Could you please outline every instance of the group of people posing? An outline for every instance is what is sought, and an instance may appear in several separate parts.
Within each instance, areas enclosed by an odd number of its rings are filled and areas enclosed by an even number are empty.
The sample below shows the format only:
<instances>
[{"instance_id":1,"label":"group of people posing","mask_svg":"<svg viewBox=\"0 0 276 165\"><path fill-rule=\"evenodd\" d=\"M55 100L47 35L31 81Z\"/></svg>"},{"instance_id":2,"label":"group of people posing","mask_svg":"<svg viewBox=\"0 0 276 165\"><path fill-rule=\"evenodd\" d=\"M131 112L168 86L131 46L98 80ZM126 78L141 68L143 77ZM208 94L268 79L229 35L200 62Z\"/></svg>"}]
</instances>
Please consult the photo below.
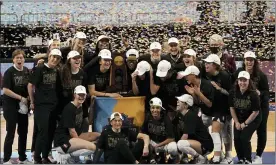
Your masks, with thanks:
<instances>
[{"instance_id":1,"label":"group of people posing","mask_svg":"<svg viewBox=\"0 0 276 165\"><path fill-rule=\"evenodd\" d=\"M3 105L4 117L6 121L6 135L4 145L4 164L11 164L12 145L14 140L16 125L18 125L18 145L19 163L30 163L26 155L26 148L28 129L28 114L31 109L34 113L34 123L32 144L33 162L37 164L47 164L58 163L51 157L52 143L60 154L69 154L83 149L95 151L92 163L98 163L103 152L104 154L104 162L109 164L118 163L189 163L190 155L194 163L207 163L207 155L214 151L214 155L208 163L221 164L233 164L232 151L232 139L234 139L234 145L240 164L262 163L262 154L266 146L267 134L267 120L269 112L269 88L267 77L260 69L257 58L254 52L250 51L245 52L243 64L241 68L236 69L235 57L223 50L223 38L217 34L212 35L209 40L209 46L210 52L206 52L206 57L198 59L194 49L180 50L178 38L173 37L168 40L169 52L163 55L161 43L155 42L151 43L148 55L139 56L139 50L126 47L125 57L128 85L128 95L145 96L145 120L139 131L135 131L123 125L123 115L117 112L113 113L110 117L110 125L104 128L102 132L89 132L89 125L93 124L93 106L95 97L124 97L110 88L110 76L113 56L111 38L103 35L98 37L95 54L89 55L85 52L84 47L86 36L83 32L77 32L70 42L70 47L60 48L60 41L56 39L49 41L49 51L44 55L35 56L37 63L31 71L24 66L25 54L23 50L15 50L12 55L13 65L4 73L3 84L4 98ZM251 137L256 130L258 136L257 153L252 160ZM235 124L232 129L232 118ZM221 151L225 148L225 152Z\"/></svg>"}]
</instances>

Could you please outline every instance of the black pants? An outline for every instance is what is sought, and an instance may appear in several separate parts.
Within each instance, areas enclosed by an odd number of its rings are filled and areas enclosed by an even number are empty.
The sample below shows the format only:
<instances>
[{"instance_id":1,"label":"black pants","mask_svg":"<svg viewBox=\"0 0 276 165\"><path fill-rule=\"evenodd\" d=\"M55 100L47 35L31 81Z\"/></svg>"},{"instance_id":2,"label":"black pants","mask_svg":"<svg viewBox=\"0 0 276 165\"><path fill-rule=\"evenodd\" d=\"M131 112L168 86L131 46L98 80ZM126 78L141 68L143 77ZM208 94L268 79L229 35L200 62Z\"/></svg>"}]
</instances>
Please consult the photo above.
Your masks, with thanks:
<instances>
[{"instance_id":1,"label":"black pants","mask_svg":"<svg viewBox=\"0 0 276 165\"><path fill-rule=\"evenodd\" d=\"M258 156L262 156L262 154L265 148L267 140L267 122L269 114L269 107L264 107L266 108L262 108L262 111L260 111L262 116L262 120L258 128L257 129L257 148L256 152Z\"/></svg>"},{"instance_id":2,"label":"black pants","mask_svg":"<svg viewBox=\"0 0 276 165\"><path fill-rule=\"evenodd\" d=\"M36 151L35 150L35 146L38 132L38 128L37 124L35 120L35 117L34 119L33 134L32 140L31 151L32 152Z\"/></svg>"},{"instance_id":3,"label":"black pants","mask_svg":"<svg viewBox=\"0 0 276 165\"><path fill-rule=\"evenodd\" d=\"M138 141L132 149L130 149L128 145L127 145L125 141L121 140L119 141L118 141L116 146L114 150L112 155L111 155L104 161L108 164L135 164L135 161L140 159L142 155L144 144L143 140L138 140Z\"/></svg>"},{"instance_id":4,"label":"black pants","mask_svg":"<svg viewBox=\"0 0 276 165\"><path fill-rule=\"evenodd\" d=\"M34 116L36 124L38 129L37 136L35 144L35 153L34 158L36 161L40 161L41 159L40 155L41 155L42 152L42 158L47 158L49 153L51 149L53 139L55 130L56 128L56 114L55 107L39 106L37 106L34 112Z\"/></svg>"},{"instance_id":5,"label":"black pants","mask_svg":"<svg viewBox=\"0 0 276 165\"><path fill-rule=\"evenodd\" d=\"M4 119L5 117L6 123L6 130L7 132L4 143L4 157L3 161L5 162L10 160L12 153L12 147L14 139L16 127L16 124L18 124L17 132L19 137L18 138L18 148L19 160L22 161L26 160L27 156L26 155L26 145L27 141L28 125L28 114L22 114L18 113L17 109L14 108L16 107L9 106L5 106L5 103L3 103Z\"/></svg>"},{"instance_id":6,"label":"black pants","mask_svg":"<svg viewBox=\"0 0 276 165\"><path fill-rule=\"evenodd\" d=\"M258 127L260 122L258 121L254 121L251 123L246 127L242 130L237 130L235 126L234 127L234 141L235 149L237 153L237 156L239 160L243 160L245 159L249 161L251 161L252 148L251 147L251 139L253 134Z\"/></svg>"}]
</instances>

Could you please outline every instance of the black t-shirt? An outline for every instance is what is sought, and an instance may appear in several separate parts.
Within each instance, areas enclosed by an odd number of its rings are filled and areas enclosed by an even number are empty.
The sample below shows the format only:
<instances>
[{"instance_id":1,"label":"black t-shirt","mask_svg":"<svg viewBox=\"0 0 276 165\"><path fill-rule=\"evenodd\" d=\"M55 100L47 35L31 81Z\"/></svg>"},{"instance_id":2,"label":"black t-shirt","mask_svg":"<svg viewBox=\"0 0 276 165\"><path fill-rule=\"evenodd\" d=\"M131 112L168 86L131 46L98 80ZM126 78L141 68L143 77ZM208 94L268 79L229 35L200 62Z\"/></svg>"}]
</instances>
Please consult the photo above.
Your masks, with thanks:
<instances>
[{"instance_id":1,"label":"black t-shirt","mask_svg":"<svg viewBox=\"0 0 276 165\"><path fill-rule=\"evenodd\" d=\"M158 96L162 101L165 109L167 109L169 104L170 105L176 108L177 101L176 96L180 96L188 92L185 89L185 85L187 85L187 83L185 79L177 79L177 74L174 70L172 76L164 81L161 80L159 76L158 78L156 75L156 73L154 73L154 84L158 86L160 86L159 90L157 94L157 98Z\"/></svg>"},{"instance_id":2,"label":"black t-shirt","mask_svg":"<svg viewBox=\"0 0 276 165\"><path fill-rule=\"evenodd\" d=\"M214 87L213 86L210 81L203 78L201 78L200 90L204 96L208 99L213 103L214 103L215 91ZM212 112L212 107L210 108L202 101L198 98L196 99L200 101L199 102L195 102L195 104L194 105L201 109L202 113L206 115L211 116Z\"/></svg>"},{"instance_id":3,"label":"black t-shirt","mask_svg":"<svg viewBox=\"0 0 276 165\"><path fill-rule=\"evenodd\" d=\"M137 75L136 79L136 83L139 90L139 96L144 96L146 97L145 102L145 104L148 104L151 98L150 83L150 74L149 72L145 72L145 79L143 80L141 80Z\"/></svg>"},{"instance_id":4,"label":"black t-shirt","mask_svg":"<svg viewBox=\"0 0 276 165\"><path fill-rule=\"evenodd\" d=\"M163 58L171 63L173 69L174 68L176 68L174 67L178 64L184 64L182 60L183 57L182 56L180 53L180 52L176 55L172 55L169 53L163 56ZM178 57L179 55L179 58L171 58L174 57Z\"/></svg>"},{"instance_id":5,"label":"black t-shirt","mask_svg":"<svg viewBox=\"0 0 276 165\"><path fill-rule=\"evenodd\" d=\"M73 101L74 97L74 91L75 87L79 85L84 85L82 86L87 87L87 76L85 72L81 69L80 69L78 73L74 74L71 73L72 84L63 84L63 88L62 97L60 103L61 103L60 106L61 111L69 102ZM88 107L87 102L84 102L82 106L83 107L84 115L83 113L84 118L87 117L88 117Z\"/></svg>"},{"instance_id":6,"label":"black t-shirt","mask_svg":"<svg viewBox=\"0 0 276 165\"><path fill-rule=\"evenodd\" d=\"M9 89L15 93L21 95L21 96L26 98L28 96L28 92L27 87L29 79L30 73L27 67L24 66L22 71L19 71L13 66L6 70L5 74L4 72L3 83L3 88L5 88ZM12 98L4 94L3 97L4 101L11 103L9 104L14 104L15 102L19 102L19 100Z\"/></svg>"},{"instance_id":7,"label":"black t-shirt","mask_svg":"<svg viewBox=\"0 0 276 165\"><path fill-rule=\"evenodd\" d=\"M81 85L85 86L86 88L87 84L87 76L85 72L81 69L80 69L78 73L74 74L71 73L72 84L63 84L63 94L62 92L63 97L62 100L64 104L64 106L68 104L69 102L73 100L74 90L76 86Z\"/></svg>"},{"instance_id":8,"label":"black t-shirt","mask_svg":"<svg viewBox=\"0 0 276 165\"><path fill-rule=\"evenodd\" d=\"M259 111L260 109L260 100L258 95L256 91L251 91L247 90L246 92L242 94L240 91L241 90L232 90L230 91L229 100L229 106L234 108L239 122L242 123L247 120L247 119L251 114L254 111ZM258 115L255 119L255 120L259 120L260 119L260 115Z\"/></svg>"},{"instance_id":9,"label":"black t-shirt","mask_svg":"<svg viewBox=\"0 0 276 165\"><path fill-rule=\"evenodd\" d=\"M97 144L99 148L104 150L104 159L107 160L109 156L113 155L114 150L116 145L119 140L125 140L127 145L129 146L130 144L130 142L136 142L137 140L137 133L133 131L128 128L123 128L122 127L121 132L117 133L113 131L111 127L107 127L107 128L103 130L100 136Z\"/></svg>"},{"instance_id":10,"label":"black t-shirt","mask_svg":"<svg viewBox=\"0 0 276 165\"><path fill-rule=\"evenodd\" d=\"M101 92L106 91L107 87L109 86L110 76L110 70L106 71L108 72L102 73L100 70L100 65L95 65L94 67L89 69L87 73L88 77L88 85L95 85L95 89L96 91L100 91Z\"/></svg>"},{"instance_id":11,"label":"black t-shirt","mask_svg":"<svg viewBox=\"0 0 276 165\"><path fill-rule=\"evenodd\" d=\"M218 90L214 88L215 92L214 101L213 100L212 111L213 113L228 114L229 116L230 112L228 102L228 95L223 94ZM217 82L216 83L217 85L229 92L229 91L231 87L231 78L230 74L223 70L216 75L214 76L207 76L205 77L211 81Z\"/></svg>"},{"instance_id":12,"label":"black t-shirt","mask_svg":"<svg viewBox=\"0 0 276 165\"><path fill-rule=\"evenodd\" d=\"M82 133L83 112L82 107L78 108L71 102L65 106L65 107L62 112L61 118L59 122L58 121L58 126L55 132L56 145L57 144L62 144L66 143L66 140L68 140L72 137L71 136L69 132L69 128L75 128L76 133L79 135Z\"/></svg>"},{"instance_id":13,"label":"black t-shirt","mask_svg":"<svg viewBox=\"0 0 276 165\"><path fill-rule=\"evenodd\" d=\"M264 109L262 108L268 109L269 103L269 86L267 76L261 71L259 71L255 76L251 74L250 77L253 82L255 86L260 92L261 105L262 109ZM245 70L244 68L239 68L234 74L234 76L233 76L235 80L237 79L239 72Z\"/></svg>"},{"instance_id":14,"label":"black t-shirt","mask_svg":"<svg viewBox=\"0 0 276 165\"><path fill-rule=\"evenodd\" d=\"M141 132L145 134L149 135L150 139L158 143L162 142L169 138L174 138L173 126L170 120L167 115L161 114L161 118L160 120L156 120L151 116L153 115L148 115L143 124L141 128Z\"/></svg>"},{"instance_id":15,"label":"black t-shirt","mask_svg":"<svg viewBox=\"0 0 276 165\"><path fill-rule=\"evenodd\" d=\"M207 128L203 123L203 122L200 116L196 111L190 110L184 115L178 112L172 122L173 122L176 137L176 141L180 140L183 134L188 134L188 139L196 140L202 143L206 141L208 141L212 140Z\"/></svg>"},{"instance_id":16,"label":"black t-shirt","mask_svg":"<svg viewBox=\"0 0 276 165\"><path fill-rule=\"evenodd\" d=\"M31 78L30 83L34 85L35 85L35 89L34 100L35 105L44 104L52 105L56 105L60 96L62 92L62 87L61 82L60 75L57 69L50 68L44 64L44 65L40 67L36 67L36 68L31 76Z\"/></svg>"}]
</instances>

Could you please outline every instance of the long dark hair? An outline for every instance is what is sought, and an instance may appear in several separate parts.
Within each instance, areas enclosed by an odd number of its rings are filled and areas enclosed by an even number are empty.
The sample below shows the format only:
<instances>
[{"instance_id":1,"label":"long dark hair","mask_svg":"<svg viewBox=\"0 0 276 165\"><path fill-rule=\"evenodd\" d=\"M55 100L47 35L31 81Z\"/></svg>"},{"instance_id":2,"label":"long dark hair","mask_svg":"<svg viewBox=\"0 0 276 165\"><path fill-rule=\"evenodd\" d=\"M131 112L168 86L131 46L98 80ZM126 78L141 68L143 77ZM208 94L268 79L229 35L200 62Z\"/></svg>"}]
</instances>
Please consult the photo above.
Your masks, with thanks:
<instances>
[{"instance_id":1,"label":"long dark hair","mask_svg":"<svg viewBox=\"0 0 276 165\"><path fill-rule=\"evenodd\" d=\"M248 87L247 91L256 91L256 87L251 79L250 78ZM234 93L236 93L240 91L239 85L238 84L238 80L240 79L237 79L234 84L233 90L234 88Z\"/></svg>"},{"instance_id":2,"label":"long dark hair","mask_svg":"<svg viewBox=\"0 0 276 165\"><path fill-rule=\"evenodd\" d=\"M61 77L62 85L65 86L72 86L71 70L71 65L70 60L69 58L63 66L62 65L61 73Z\"/></svg>"},{"instance_id":3,"label":"long dark hair","mask_svg":"<svg viewBox=\"0 0 276 165\"><path fill-rule=\"evenodd\" d=\"M253 71L252 74L252 78L255 78L259 76L260 69L258 60L255 58L254 61ZM243 64L243 69L246 70L245 62L244 61ZM243 60L245 61L245 59Z\"/></svg>"}]
</instances>

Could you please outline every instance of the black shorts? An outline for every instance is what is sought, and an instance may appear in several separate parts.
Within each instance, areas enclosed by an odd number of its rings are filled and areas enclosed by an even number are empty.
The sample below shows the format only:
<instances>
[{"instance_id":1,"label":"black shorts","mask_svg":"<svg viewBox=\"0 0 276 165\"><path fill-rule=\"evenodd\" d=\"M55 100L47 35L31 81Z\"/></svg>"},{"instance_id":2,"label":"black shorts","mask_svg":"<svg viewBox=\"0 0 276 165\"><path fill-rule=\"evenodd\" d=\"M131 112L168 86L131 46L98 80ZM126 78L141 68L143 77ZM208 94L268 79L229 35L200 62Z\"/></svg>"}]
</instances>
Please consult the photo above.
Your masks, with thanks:
<instances>
[{"instance_id":1,"label":"black shorts","mask_svg":"<svg viewBox=\"0 0 276 165\"><path fill-rule=\"evenodd\" d=\"M61 147L65 153L66 153L71 146L70 141L69 143L70 138L69 136L63 135L57 135L59 136L55 136L54 139L54 146L57 147Z\"/></svg>"},{"instance_id":2,"label":"black shorts","mask_svg":"<svg viewBox=\"0 0 276 165\"><path fill-rule=\"evenodd\" d=\"M201 142L202 155L205 156L203 155L208 155L209 154L213 151L214 147L213 141L212 140L209 140Z\"/></svg>"}]
</instances>

